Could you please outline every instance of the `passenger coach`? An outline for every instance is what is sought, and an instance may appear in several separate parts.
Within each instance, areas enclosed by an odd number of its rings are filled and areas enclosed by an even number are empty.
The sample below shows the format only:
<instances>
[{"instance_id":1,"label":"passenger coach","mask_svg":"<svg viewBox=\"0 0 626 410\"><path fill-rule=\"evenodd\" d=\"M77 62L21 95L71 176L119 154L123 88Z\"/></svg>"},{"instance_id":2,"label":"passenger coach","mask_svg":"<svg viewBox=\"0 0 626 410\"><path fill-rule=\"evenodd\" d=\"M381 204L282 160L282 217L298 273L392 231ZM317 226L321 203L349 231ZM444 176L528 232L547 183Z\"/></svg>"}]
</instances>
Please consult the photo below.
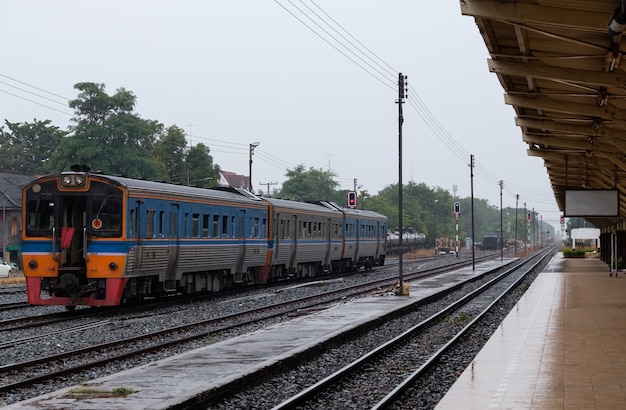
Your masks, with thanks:
<instances>
[{"instance_id":1,"label":"passenger coach","mask_svg":"<svg viewBox=\"0 0 626 410\"><path fill-rule=\"evenodd\" d=\"M29 304L64 305L71 309L77 305L114 306L123 302L178 293L213 292L238 284L260 284L289 278L317 276L329 272L346 272L363 267L367 269L384 262L387 219L382 215L367 211L345 209L328 202L309 203L259 197L245 190L223 187L208 189L90 173L86 170L75 170L37 179L23 189L23 211L22 257Z\"/></svg>"}]
</instances>

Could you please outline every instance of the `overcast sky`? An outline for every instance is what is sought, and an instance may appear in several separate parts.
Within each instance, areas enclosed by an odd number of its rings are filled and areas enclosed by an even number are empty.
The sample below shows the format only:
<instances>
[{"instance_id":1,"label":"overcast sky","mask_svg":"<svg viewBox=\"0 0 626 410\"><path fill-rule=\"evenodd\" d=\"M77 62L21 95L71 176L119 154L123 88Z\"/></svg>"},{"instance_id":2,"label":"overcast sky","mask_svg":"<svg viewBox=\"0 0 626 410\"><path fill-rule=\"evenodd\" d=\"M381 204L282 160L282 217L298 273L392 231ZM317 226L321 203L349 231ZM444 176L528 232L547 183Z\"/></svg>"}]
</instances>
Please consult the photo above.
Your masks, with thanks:
<instances>
[{"instance_id":1,"label":"overcast sky","mask_svg":"<svg viewBox=\"0 0 626 410\"><path fill-rule=\"evenodd\" d=\"M255 189L277 188L285 179L286 170L300 165L334 171L342 189L352 189L354 182L372 194L398 181L398 128L397 81L398 71L408 76L409 92L404 106L403 147L403 180L439 187L463 197L470 196L470 154L475 155L474 195L500 206L499 180L503 180L503 205L514 207L518 193L520 209L526 204L542 214L543 220L557 226L559 214L542 159L528 157L519 128L514 125L514 110L504 104L503 89L487 67L488 52L472 17L462 15L457 1L393 0L319 0L157 1L1 0L0 5L0 35L3 39L0 72L0 119L18 123L46 119L65 130L73 113L66 102L78 96L73 84L81 82L105 83L109 95L121 87L137 96L136 113L143 118L184 128L191 144L204 143L223 170L248 175L250 143L261 143L254 151L252 179Z\"/></svg>"}]
</instances>

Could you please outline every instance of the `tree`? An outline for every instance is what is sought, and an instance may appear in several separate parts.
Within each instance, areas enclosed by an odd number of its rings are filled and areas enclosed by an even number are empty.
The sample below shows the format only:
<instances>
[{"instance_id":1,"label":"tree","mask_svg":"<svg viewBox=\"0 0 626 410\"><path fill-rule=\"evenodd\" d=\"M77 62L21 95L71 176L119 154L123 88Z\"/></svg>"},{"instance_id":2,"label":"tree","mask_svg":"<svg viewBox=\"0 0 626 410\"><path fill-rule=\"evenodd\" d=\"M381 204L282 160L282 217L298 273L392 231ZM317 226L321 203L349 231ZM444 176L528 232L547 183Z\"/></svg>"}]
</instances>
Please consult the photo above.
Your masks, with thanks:
<instances>
[{"instance_id":1,"label":"tree","mask_svg":"<svg viewBox=\"0 0 626 410\"><path fill-rule=\"evenodd\" d=\"M334 178L337 176L331 171L325 171L311 167L307 171L302 163L292 170L288 170L286 174L287 180L282 184L282 188L277 195L283 198L295 200L327 200L335 198L337 195L335 189L340 185Z\"/></svg>"},{"instance_id":2,"label":"tree","mask_svg":"<svg viewBox=\"0 0 626 410\"><path fill-rule=\"evenodd\" d=\"M5 122L10 132L6 132L0 126L0 162L3 170L29 174L43 174L47 172L46 168L53 152L67 133L54 126L50 126L50 120L40 121L35 120L31 123L12 123L6 120Z\"/></svg>"},{"instance_id":3,"label":"tree","mask_svg":"<svg viewBox=\"0 0 626 410\"><path fill-rule=\"evenodd\" d=\"M162 129L162 125L154 121L145 120L133 113L136 97L131 93L122 88L110 97L104 90L104 84L88 83L78 83L73 87L81 91L77 99L70 101L69 106L75 110L75 117L71 121L77 124L69 128L73 133L62 140L58 148L52 157L51 168L56 172L68 169L73 164L86 164L93 170L136 177L153 178L157 177L157 170L151 158L151 152L158 132Z\"/></svg>"},{"instance_id":4,"label":"tree","mask_svg":"<svg viewBox=\"0 0 626 410\"><path fill-rule=\"evenodd\" d=\"M185 134L183 130L176 126L171 126L166 129L164 134L156 141L154 148L152 152L152 157L155 162L159 172L160 178L168 182L173 182L186 183L188 177L185 166L185 159L187 143Z\"/></svg>"},{"instance_id":5,"label":"tree","mask_svg":"<svg viewBox=\"0 0 626 410\"><path fill-rule=\"evenodd\" d=\"M220 167L213 164L213 160L208 147L201 143L200 143L190 148L185 156L184 167L187 171L188 180L188 184L204 187L214 186L218 182L220 171Z\"/></svg>"}]
</instances>

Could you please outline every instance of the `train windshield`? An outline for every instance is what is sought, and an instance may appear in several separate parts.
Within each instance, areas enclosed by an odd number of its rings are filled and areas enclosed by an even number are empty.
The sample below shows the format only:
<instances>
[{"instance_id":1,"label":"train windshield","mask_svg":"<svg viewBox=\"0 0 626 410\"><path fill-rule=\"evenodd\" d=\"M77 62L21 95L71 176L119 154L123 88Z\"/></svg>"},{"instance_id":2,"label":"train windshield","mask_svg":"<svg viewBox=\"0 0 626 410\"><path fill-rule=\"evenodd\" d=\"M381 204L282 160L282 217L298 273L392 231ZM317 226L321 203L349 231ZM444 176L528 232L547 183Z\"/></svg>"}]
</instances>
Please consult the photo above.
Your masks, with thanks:
<instances>
[{"instance_id":1,"label":"train windshield","mask_svg":"<svg viewBox=\"0 0 626 410\"><path fill-rule=\"evenodd\" d=\"M52 237L53 229L57 229L57 235L63 228L86 229L90 237L122 237L122 191L115 187L100 182L92 181L89 192L75 192L59 190L55 180L34 185L26 191L26 236L33 237Z\"/></svg>"}]
</instances>

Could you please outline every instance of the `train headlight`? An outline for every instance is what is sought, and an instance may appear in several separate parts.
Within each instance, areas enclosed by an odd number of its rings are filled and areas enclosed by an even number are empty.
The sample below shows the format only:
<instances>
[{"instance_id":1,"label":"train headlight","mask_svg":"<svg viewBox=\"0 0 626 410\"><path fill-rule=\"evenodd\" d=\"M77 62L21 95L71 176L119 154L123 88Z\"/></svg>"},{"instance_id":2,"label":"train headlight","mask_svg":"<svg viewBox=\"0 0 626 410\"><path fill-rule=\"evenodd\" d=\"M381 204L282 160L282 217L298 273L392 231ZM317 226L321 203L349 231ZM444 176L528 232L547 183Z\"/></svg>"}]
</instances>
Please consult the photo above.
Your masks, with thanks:
<instances>
[{"instance_id":1,"label":"train headlight","mask_svg":"<svg viewBox=\"0 0 626 410\"><path fill-rule=\"evenodd\" d=\"M86 174L82 173L63 173L61 181L61 185L64 187L84 187L86 184Z\"/></svg>"},{"instance_id":2,"label":"train headlight","mask_svg":"<svg viewBox=\"0 0 626 410\"><path fill-rule=\"evenodd\" d=\"M115 262L111 262L109 265L110 270L115 271L118 267L117 263Z\"/></svg>"}]
</instances>

